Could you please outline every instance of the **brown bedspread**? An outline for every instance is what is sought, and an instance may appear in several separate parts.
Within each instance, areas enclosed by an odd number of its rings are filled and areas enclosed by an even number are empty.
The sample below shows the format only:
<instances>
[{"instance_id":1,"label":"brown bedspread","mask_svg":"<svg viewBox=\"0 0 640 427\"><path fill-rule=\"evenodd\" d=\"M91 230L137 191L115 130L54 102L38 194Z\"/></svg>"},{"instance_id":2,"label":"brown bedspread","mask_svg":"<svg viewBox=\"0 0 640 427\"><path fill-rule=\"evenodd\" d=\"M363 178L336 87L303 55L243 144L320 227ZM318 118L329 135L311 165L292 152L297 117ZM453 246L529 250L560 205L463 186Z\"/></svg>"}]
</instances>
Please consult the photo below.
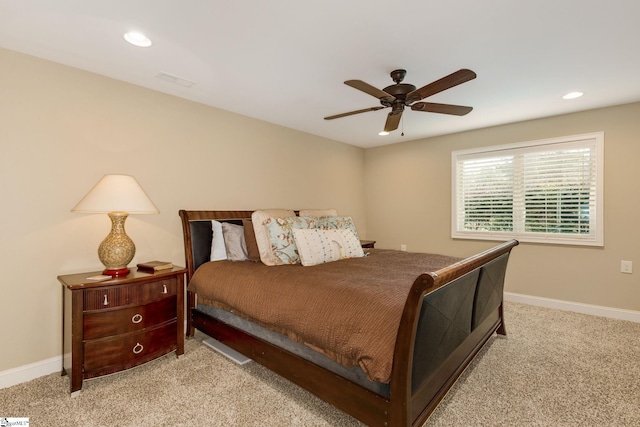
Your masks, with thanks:
<instances>
[{"instance_id":1,"label":"brown bedspread","mask_svg":"<svg viewBox=\"0 0 640 427\"><path fill-rule=\"evenodd\" d=\"M309 267L298 265L266 266L262 263L218 261L204 264L195 272L188 289L198 294L198 304L210 305L227 310L316 350L347 367L359 365L371 380L385 383L389 383L396 335L406 299L411 286L418 275L424 272L434 271L456 262L459 258L437 255L373 249L366 258L355 258Z\"/></svg>"}]
</instances>

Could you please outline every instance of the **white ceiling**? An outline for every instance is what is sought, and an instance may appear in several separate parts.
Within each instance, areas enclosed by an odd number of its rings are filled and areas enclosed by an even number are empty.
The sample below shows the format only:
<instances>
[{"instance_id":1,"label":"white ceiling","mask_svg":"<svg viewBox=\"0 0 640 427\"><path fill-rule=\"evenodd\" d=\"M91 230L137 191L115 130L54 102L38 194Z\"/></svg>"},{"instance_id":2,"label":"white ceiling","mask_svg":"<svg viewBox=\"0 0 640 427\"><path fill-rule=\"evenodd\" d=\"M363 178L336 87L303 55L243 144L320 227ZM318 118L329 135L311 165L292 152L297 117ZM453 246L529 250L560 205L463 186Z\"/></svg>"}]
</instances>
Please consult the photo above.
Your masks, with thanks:
<instances>
[{"instance_id":1,"label":"white ceiling","mask_svg":"<svg viewBox=\"0 0 640 427\"><path fill-rule=\"evenodd\" d=\"M0 46L316 135L363 147L370 147L518 121L631 102L640 101L640 1L636 0L458 0L452 3L439 0L326 0L318 1L282 0L244 0L235 2L212 0L0 0ZM378 100L342 83L357 78L381 89L393 83L388 73L400 67L408 71L405 82L420 87L464 67L476 71L478 78L431 97L424 101L474 106L472 113L462 117L405 110L401 128L385 137L377 136L385 122L388 109L327 121L322 117L379 105ZM154 42L151 48L140 48L127 44L121 35L130 30L142 31ZM161 71L196 83L190 89L156 77ZM577 90L586 94L571 102L560 98L564 93Z\"/></svg>"}]
</instances>

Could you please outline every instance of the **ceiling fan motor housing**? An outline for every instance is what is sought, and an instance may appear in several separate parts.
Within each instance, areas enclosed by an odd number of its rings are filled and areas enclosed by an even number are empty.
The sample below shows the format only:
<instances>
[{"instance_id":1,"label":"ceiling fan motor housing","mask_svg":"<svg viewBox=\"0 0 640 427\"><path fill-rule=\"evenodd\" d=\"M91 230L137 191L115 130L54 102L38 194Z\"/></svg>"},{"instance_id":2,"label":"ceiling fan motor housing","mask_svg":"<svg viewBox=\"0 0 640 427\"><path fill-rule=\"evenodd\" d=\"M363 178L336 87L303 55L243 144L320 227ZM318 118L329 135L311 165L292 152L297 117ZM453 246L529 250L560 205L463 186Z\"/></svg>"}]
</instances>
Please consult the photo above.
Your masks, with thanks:
<instances>
[{"instance_id":1,"label":"ceiling fan motor housing","mask_svg":"<svg viewBox=\"0 0 640 427\"><path fill-rule=\"evenodd\" d=\"M383 91L393 96L396 99L384 98L380 99L381 104L387 107L392 106L392 114L397 114L401 113L405 105L408 105L411 101L406 103L406 95L416 90L416 86L409 84L401 83L406 75L406 70L402 69L398 69L391 72L390 75L392 79L396 84L385 87Z\"/></svg>"},{"instance_id":2,"label":"ceiling fan motor housing","mask_svg":"<svg viewBox=\"0 0 640 427\"><path fill-rule=\"evenodd\" d=\"M407 94L415 90L416 86L410 84L401 83L393 85L384 88L383 91L389 94L394 96L396 98L405 99Z\"/></svg>"}]
</instances>

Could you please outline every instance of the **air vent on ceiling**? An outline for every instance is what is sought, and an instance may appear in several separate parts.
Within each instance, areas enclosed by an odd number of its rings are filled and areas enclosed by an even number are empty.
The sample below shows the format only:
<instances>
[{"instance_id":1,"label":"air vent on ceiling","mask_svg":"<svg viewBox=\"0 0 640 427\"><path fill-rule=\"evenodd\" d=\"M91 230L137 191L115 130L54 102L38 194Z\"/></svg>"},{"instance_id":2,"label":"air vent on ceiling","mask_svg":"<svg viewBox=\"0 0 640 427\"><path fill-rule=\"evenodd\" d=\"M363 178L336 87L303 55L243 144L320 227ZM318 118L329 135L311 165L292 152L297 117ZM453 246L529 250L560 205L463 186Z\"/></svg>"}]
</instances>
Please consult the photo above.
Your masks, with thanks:
<instances>
[{"instance_id":1,"label":"air vent on ceiling","mask_svg":"<svg viewBox=\"0 0 640 427\"><path fill-rule=\"evenodd\" d=\"M156 75L156 77L162 80L179 85L185 87L189 88L195 85L195 82L186 79L170 74L164 72L160 72L160 73Z\"/></svg>"}]
</instances>

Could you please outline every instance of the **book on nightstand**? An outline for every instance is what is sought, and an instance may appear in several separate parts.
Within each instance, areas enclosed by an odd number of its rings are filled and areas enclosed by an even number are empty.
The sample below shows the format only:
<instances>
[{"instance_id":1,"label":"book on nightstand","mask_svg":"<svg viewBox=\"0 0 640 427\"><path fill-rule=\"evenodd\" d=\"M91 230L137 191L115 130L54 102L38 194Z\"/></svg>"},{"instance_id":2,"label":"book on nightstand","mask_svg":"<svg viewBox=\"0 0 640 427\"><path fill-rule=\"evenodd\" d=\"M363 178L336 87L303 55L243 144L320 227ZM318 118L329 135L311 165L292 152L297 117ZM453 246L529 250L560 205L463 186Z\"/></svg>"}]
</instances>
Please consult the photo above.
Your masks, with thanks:
<instances>
[{"instance_id":1,"label":"book on nightstand","mask_svg":"<svg viewBox=\"0 0 640 427\"><path fill-rule=\"evenodd\" d=\"M151 261L137 264L137 267L139 271L150 273L154 273L158 271L169 269L173 268L173 264L171 262L159 261Z\"/></svg>"}]
</instances>

